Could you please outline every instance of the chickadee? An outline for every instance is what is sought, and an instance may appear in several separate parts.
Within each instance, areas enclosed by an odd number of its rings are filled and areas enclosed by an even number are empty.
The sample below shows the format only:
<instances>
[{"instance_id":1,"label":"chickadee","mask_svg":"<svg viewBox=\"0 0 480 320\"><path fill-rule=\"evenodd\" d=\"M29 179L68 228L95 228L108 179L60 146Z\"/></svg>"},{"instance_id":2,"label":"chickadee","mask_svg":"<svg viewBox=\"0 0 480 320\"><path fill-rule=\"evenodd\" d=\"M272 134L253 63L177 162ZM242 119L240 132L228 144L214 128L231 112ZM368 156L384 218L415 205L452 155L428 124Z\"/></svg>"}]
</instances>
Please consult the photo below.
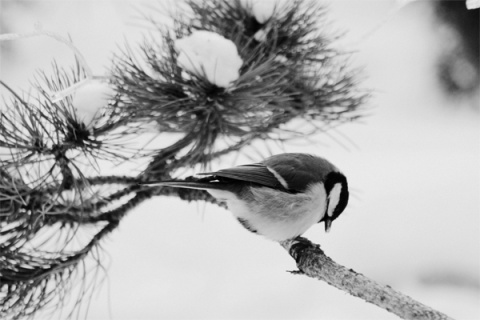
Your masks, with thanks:
<instances>
[{"instance_id":1,"label":"chickadee","mask_svg":"<svg viewBox=\"0 0 480 320\"><path fill-rule=\"evenodd\" d=\"M238 166L213 172L198 174L204 177L191 181L165 181L146 183L152 186L164 186L206 190L214 197L227 203L229 209L243 226L250 231L259 234L276 241L282 241L297 237L305 232L315 223L324 222L326 232L330 229L332 223L344 210L348 202L349 195L346 177L333 165L323 158L307 154L297 153L285 153L272 156L259 163Z\"/></svg>"}]
</instances>

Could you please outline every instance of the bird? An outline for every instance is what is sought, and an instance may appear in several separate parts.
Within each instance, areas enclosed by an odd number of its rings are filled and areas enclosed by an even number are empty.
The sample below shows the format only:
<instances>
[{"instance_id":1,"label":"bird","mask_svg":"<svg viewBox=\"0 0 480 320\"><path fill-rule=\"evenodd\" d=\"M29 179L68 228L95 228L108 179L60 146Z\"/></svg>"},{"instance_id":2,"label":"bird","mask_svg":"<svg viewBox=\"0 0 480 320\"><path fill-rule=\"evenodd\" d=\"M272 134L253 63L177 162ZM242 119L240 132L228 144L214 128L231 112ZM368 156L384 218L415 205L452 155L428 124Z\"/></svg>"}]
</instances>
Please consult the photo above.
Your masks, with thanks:
<instances>
[{"instance_id":1,"label":"bird","mask_svg":"<svg viewBox=\"0 0 480 320\"><path fill-rule=\"evenodd\" d=\"M283 153L271 156L257 163L241 165L212 172L198 173L198 177L185 180L154 181L144 183L150 186L156 186L196 189L205 190L218 200L226 202L228 208L244 228L252 232L278 242L296 238L306 232L314 224L324 222L325 231L329 231L333 222L344 210L348 203L349 195L347 179L335 166L322 157L303 153Z\"/></svg>"}]
</instances>

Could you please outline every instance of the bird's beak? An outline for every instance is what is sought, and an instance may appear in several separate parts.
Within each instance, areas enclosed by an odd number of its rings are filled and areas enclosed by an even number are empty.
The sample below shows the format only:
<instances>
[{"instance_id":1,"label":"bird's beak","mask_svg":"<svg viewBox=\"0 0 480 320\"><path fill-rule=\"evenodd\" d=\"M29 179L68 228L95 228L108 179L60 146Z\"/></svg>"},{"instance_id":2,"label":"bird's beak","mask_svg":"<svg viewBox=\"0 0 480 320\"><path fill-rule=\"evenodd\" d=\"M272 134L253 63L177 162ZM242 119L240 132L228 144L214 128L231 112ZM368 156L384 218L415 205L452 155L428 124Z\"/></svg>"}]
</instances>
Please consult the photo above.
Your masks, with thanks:
<instances>
[{"instance_id":1,"label":"bird's beak","mask_svg":"<svg viewBox=\"0 0 480 320\"><path fill-rule=\"evenodd\" d=\"M332 220L328 218L327 217L324 221L325 225L325 231L328 232L329 232L330 229L332 224L333 220Z\"/></svg>"}]
</instances>

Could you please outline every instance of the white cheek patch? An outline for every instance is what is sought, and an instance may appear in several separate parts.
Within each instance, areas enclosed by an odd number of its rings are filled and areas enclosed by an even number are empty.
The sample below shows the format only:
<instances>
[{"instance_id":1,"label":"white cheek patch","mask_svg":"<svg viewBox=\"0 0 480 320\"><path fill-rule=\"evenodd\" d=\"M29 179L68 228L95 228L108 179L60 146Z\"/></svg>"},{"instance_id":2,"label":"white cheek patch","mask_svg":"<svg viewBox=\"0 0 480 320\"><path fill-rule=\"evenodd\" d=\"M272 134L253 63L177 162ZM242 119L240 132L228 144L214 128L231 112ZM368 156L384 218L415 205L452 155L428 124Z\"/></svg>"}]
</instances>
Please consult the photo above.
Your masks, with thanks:
<instances>
[{"instance_id":1,"label":"white cheek patch","mask_svg":"<svg viewBox=\"0 0 480 320\"><path fill-rule=\"evenodd\" d=\"M332 189L331 190L328 197L329 200L328 204L327 213L329 217L332 217L333 213L339 202L342 188L342 186L340 183L336 183Z\"/></svg>"},{"instance_id":2,"label":"white cheek patch","mask_svg":"<svg viewBox=\"0 0 480 320\"><path fill-rule=\"evenodd\" d=\"M286 189L288 189L288 185L284 178L276 171L272 168L267 166L267 170L272 173L282 186Z\"/></svg>"}]
</instances>

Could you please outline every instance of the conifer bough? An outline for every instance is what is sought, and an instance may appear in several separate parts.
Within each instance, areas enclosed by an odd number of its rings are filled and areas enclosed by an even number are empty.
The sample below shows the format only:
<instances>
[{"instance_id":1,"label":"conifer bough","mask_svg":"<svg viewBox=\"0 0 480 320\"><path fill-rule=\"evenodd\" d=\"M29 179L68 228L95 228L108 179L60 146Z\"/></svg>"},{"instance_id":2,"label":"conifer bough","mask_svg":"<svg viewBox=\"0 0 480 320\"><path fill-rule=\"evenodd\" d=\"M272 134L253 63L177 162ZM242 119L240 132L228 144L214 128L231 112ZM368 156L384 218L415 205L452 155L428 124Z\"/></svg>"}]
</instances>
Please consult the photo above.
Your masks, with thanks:
<instances>
[{"instance_id":1,"label":"conifer bough","mask_svg":"<svg viewBox=\"0 0 480 320\"><path fill-rule=\"evenodd\" d=\"M357 86L357 73L347 65L347 55L333 48L338 36L333 34L326 18L326 10L315 1L289 1L263 15L248 5L249 1L187 1L189 13L173 14L174 26L165 27L153 16L147 17L155 28L155 32L147 31L150 37L140 45L130 44L113 59L109 77L102 87L113 91L106 104L88 120L78 114L78 96L68 95L53 98L51 93L67 92L77 84L91 79L82 59L73 67L64 68L54 64L52 73L44 72L30 95L22 95L11 89L7 83L0 82L11 94L0 114L0 319L34 318L39 312L62 306L68 295L77 294L75 309L66 311L68 316L80 315L83 301L86 305L97 285L98 270L102 270L101 244L104 238L118 226L124 216L141 202L154 196L173 196L188 201L203 201L223 205L203 191L142 187L139 182L174 178L178 171L197 165L206 165L226 154L245 151L256 140L285 141L303 135L314 134L360 117L368 93ZM214 33L232 43L236 48L239 58L238 75L219 85L205 63L193 71L178 61L181 51L175 43L199 32ZM137 142L152 121L160 137L172 133L180 134L181 138L158 150L151 150ZM113 167L121 161L147 163L140 172L125 176L102 175L101 168L106 163ZM295 131L289 126L293 120L302 120L312 128L311 132Z\"/></svg>"}]
</instances>

